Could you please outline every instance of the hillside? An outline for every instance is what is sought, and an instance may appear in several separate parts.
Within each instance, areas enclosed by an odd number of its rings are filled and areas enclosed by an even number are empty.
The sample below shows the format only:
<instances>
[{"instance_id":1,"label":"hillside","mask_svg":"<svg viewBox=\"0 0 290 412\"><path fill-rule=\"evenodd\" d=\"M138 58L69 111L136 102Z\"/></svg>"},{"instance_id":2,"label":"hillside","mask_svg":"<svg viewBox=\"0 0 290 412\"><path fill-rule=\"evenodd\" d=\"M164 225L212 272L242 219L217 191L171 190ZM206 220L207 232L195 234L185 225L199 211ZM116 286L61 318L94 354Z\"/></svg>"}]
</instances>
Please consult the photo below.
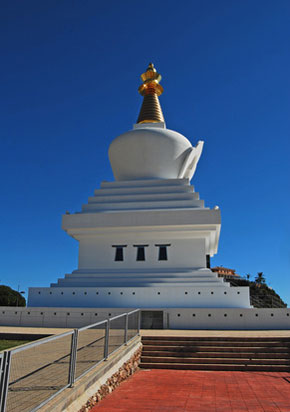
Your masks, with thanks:
<instances>
[{"instance_id":1,"label":"hillside","mask_svg":"<svg viewBox=\"0 0 290 412\"><path fill-rule=\"evenodd\" d=\"M230 282L232 286L250 286L250 297L251 303L254 307L261 308L284 308L288 306L272 288L268 287L266 283L259 283L251 281L244 279L229 279L225 281Z\"/></svg>"}]
</instances>

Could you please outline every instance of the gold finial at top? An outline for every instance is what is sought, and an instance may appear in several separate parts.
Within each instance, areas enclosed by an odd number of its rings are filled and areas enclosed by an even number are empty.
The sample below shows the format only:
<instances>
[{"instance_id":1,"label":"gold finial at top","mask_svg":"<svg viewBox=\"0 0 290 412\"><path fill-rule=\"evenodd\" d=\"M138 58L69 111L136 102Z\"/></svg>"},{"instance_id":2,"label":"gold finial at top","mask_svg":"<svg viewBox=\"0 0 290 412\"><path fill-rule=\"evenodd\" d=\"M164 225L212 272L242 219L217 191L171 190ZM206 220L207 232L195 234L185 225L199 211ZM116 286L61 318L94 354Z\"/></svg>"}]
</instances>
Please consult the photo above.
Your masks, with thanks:
<instances>
[{"instance_id":1,"label":"gold finial at top","mask_svg":"<svg viewBox=\"0 0 290 412\"><path fill-rule=\"evenodd\" d=\"M157 72L153 64L154 63L149 63L147 70L140 77L143 82L138 89L139 93L143 96L147 94L151 94L156 93L159 97L163 92L163 88L159 83L162 79L161 75Z\"/></svg>"},{"instance_id":2,"label":"gold finial at top","mask_svg":"<svg viewBox=\"0 0 290 412\"><path fill-rule=\"evenodd\" d=\"M144 98L143 102L137 122L138 123L153 123L164 122L164 118L158 97L163 93L163 87L159 83L162 77L156 70L153 63L149 63L148 67L145 73L141 74L141 79L143 82L138 89L139 92Z\"/></svg>"}]
</instances>

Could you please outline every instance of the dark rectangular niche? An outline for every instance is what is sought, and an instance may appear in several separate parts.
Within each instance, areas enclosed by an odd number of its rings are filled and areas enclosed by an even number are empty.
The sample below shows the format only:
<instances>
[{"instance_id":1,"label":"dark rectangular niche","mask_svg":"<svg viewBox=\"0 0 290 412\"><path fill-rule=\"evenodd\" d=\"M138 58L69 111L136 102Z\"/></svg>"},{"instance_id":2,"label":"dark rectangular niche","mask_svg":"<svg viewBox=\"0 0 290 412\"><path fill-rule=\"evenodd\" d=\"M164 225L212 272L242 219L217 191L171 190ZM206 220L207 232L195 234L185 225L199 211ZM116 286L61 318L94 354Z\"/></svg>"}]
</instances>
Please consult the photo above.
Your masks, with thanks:
<instances>
[{"instance_id":1,"label":"dark rectangular niche","mask_svg":"<svg viewBox=\"0 0 290 412\"><path fill-rule=\"evenodd\" d=\"M118 261L124 261L124 253L123 251L126 246L127 245L113 245L111 246L115 248L115 259L113 260Z\"/></svg>"},{"instance_id":2,"label":"dark rectangular niche","mask_svg":"<svg viewBox=\"0 0 290 412\"><path fill-rule=\"evenodd\" d=\"M172 245L168 244L156 244L155 246L159 248L158 259L160 261L167 261L168 259L167 248Z\"/></svg>"},{"instance_id":3,"label":"dark rectangular niche","mask_svg":"<svg viewBox=\"0 0 290 412\"><path fill-rule=\"evenodd\" d=\"M141 311L141 329L163 329L163 311Z\"/></svg>"},{"instance_id":4,"label":"dark rectangular niche","mask_svg":"<svg viewBox=\"0 0 290 412\"><path fill-rule=\"evenodd\" d=\"M137 252L136 259L138 261L145 261L145 247L147 247L150 245L132 245L137 248Z\"/></svg>"}]
</instances>

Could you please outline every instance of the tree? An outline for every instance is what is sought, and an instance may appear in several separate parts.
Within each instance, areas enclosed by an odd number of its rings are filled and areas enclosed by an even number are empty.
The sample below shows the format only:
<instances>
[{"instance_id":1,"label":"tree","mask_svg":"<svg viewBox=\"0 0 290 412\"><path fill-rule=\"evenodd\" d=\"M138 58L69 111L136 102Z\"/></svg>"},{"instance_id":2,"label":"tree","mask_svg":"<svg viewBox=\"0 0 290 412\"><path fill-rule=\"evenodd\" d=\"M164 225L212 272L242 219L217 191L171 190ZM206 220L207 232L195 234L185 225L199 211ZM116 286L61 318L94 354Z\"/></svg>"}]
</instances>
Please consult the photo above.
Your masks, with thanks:
<instances>
[{"instance_id":1,"label":"tree","mask_svg":"<svg viewBox=\"0 0 290 412\"><path fill-rule=\"evenodd\" d=\"M262 284L266 284L266 280L263 274L263 272L258 272L256 278L255 276L255 281L256 283L261 285Z\"/></svg>"},{"instance_id":2,"label":"tree","mask_svg":"<svg viewBox=\"0 0 290 412\"><path fill-rule=\"evenodd\" d=\"M250 274L246 274L246 279L249 280L251 275Z\"/></svg>"},{"instance_id":3,"label":"tree","mask_svg":"<svg viewBox=\"0 0 290 412\"><path fill-rule=\"evenodd\" d=\"M22 306L22 307L26 306L26 301L24 297L18 292L14 290L8 286L2 285L0 285L0 306Z\"/></svg>"}]
</instances>

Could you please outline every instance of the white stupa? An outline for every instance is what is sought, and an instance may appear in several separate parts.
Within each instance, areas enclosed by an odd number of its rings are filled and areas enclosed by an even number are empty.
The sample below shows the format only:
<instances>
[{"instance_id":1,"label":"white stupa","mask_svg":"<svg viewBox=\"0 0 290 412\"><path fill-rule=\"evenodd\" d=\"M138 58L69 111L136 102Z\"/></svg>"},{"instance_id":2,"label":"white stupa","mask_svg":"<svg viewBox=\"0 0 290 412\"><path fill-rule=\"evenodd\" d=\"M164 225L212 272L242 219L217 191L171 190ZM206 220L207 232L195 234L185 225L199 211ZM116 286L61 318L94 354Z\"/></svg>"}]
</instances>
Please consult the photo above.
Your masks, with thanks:
<instances>
[{"instance_id":1,"label":"white stupa","mask_svg":"<svg viewBox=\"0 0 290 412\"><path fill-rule=\"evenodd\" d=\"M190 182L194 174L204 144L200 140L194 148L186 137L166 128L158 97L163 90L160 84L161 77L151 63L142 77L143 82L139 90L144 99L137 124L129 131L117 137L110 145L109 154L115 182L103 182L80 212L63 216L63 229L79 243L79 258L78 269L46 288L30 288L28 306L33 307L139 308L250 308L249 287L231 287L208 268L209 257L217 253L220 230L220 210L207 208Z\"/></svg>"}]
</instances>

